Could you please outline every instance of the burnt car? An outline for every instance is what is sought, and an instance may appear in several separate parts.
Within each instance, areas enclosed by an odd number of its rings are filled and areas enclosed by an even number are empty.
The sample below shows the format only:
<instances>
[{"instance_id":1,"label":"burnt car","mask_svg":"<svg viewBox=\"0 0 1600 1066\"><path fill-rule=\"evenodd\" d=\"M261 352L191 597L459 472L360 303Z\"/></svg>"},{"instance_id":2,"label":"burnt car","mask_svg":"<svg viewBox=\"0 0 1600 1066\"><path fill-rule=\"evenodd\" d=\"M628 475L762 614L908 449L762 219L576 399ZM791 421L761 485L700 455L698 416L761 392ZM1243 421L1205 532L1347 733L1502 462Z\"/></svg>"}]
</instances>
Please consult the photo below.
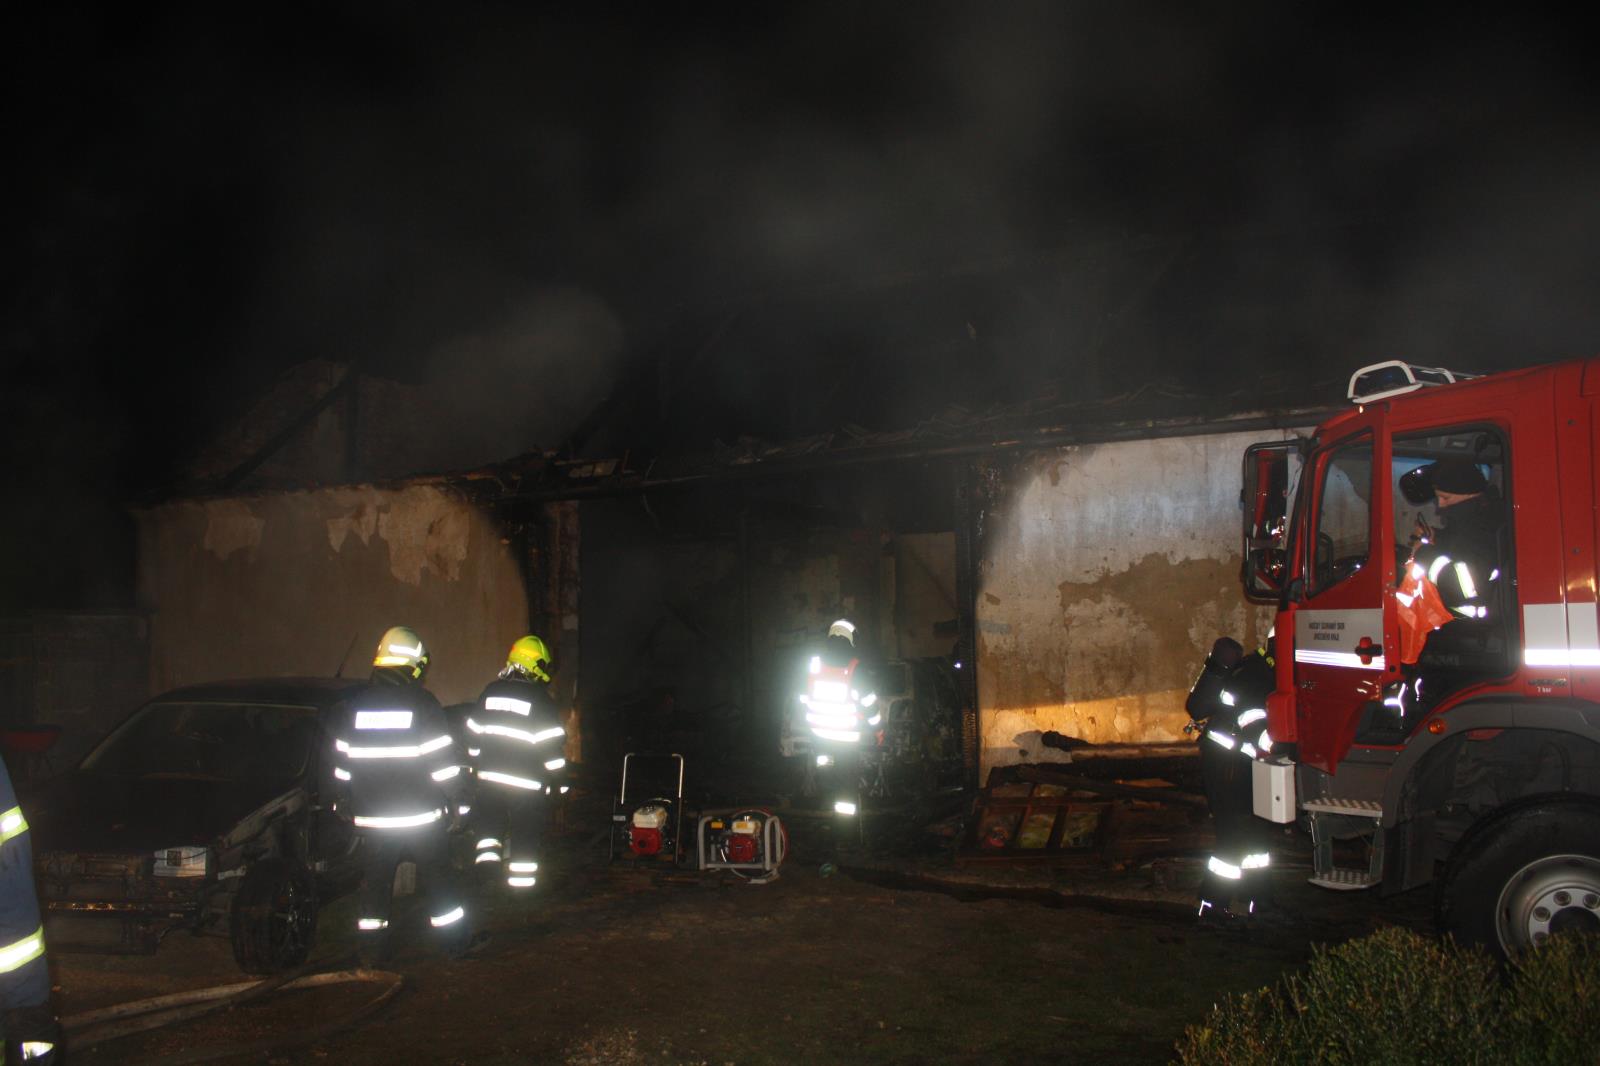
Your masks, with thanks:
<instances>
[{"instance_id":1,"label":"burnt car","mask_svg":"<svg viewBox=\"0 0 1600 1066\"><path fill-rule=\"evenodd\" d=\"M355 833L332 809L331 722L366 682L347 679L283 678L205 684L174 690L146 702L92 749L75 769L45 782L30 800L38 880L48 939L53 948L148 951L174 929L229 936L238 964L248 973L271 973L304 962L314 937L319 901L350 888L358 878Z\"/></svg>"}]
</instances>

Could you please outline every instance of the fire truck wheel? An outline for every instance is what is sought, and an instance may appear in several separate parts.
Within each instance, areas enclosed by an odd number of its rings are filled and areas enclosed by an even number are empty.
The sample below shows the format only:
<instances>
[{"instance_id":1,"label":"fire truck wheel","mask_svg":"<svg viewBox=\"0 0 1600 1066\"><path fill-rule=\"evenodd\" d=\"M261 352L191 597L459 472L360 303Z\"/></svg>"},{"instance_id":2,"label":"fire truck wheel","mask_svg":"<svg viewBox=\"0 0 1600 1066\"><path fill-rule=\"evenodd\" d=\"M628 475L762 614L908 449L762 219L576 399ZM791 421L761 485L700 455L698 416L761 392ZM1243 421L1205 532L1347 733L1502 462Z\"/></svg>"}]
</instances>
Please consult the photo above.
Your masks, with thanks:
<instances>
[{"instance_id":1,"label":"fire truck wheel","mask_svg":"<svg viewBox=\"0 0 1600 1066\"><path fill-rule=\"evenodd\" d=\"M1535 803L1509 812L1464 841L1464 850L1452 860L1439 894L1438 917L1441 928L1463 942L1482 945L1508 958L1545 942L1551 935L1569 930L1600 932L1600 806L1566 802Z\"/></svg>"},{"instance_id":2,"label":"fire truck wheel","mask_svg":"<svg viewBox=\"0 0 1600 1066\"><path fill-rule=\"evenodd\" d=\"M245 875L235 897L231 911L230 938L236 962L248 974L270 974L297 966L305 960L311 948L317 919L318 903L315 887L309 874L300 865L277 859L268 859L252 865Z\"/></svg>"}]
</instances>

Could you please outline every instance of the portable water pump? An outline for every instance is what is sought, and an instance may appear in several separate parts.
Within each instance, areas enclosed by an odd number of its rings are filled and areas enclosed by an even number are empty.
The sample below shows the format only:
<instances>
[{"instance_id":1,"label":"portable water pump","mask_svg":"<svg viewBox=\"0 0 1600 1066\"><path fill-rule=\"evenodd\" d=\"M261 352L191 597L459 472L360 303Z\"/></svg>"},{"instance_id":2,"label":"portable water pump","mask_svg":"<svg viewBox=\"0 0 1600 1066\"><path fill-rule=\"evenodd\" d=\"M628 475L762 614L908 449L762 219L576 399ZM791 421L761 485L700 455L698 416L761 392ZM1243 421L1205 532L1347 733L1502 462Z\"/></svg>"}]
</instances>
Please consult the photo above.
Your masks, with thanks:
<instances>
[{"instance_id":1,"label":"portable water pump","mask_svg":"<svg viewBox=\"0 0 1600 1066\"><path fill-rule=\"evenodd\" d=\"M776 815L766 809L753 808L727 812L703 814L698 823L698 867L702 870L726 869L754 883L763 883L776 879L779 867L786 855L788 843L786 831Z\"/></svg>"},{"instance_id":2,"label":"portable water pump","mask_svg":"<svg viewBox=\"0 0 1600 1066\"><path fill-rule=\"evenodd\" d=\"M679 754L629 753L623 759L622 778L612 812L611 859L654 865L660 863L674 865L678 862L683 843L682 836L684 761Z\"/></svg>"}]
</instances>

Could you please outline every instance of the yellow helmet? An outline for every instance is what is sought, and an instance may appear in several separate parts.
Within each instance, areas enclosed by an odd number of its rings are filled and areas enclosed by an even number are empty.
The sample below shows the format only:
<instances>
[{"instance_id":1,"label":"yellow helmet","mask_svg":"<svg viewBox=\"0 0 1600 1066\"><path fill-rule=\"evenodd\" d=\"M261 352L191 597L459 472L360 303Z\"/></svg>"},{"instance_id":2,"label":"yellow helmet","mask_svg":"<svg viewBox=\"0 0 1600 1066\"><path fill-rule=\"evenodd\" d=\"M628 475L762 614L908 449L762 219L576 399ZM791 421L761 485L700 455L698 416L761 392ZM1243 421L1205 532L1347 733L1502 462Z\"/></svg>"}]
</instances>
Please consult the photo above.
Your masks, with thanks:
<instances>
[{"instance_id":1,"label":"yellow helmet","mask_svg":"<svg viewBox=\"0 0 1600 1066\"><path fill-rule=\"evenodd\" d=\"M551 655L544 641L536 635L529 634L518 639L509 650L505 673L522 673L547 683L551 680L548 670L551 666Z\"/></svg>"},{"instance_id":2,"label":"yellow helmet","mask_svg":"<svg viewBox=\"0 0 1600 1066\"><path fill-rule=\"evenodd\" d=\"M387 669L406 676L411 680L420 681L427 669L429 662L429 655L420 638L412 628L397 625L386 630L378 645L373 662L374 670Z\"/></svg>"}]
</instances>

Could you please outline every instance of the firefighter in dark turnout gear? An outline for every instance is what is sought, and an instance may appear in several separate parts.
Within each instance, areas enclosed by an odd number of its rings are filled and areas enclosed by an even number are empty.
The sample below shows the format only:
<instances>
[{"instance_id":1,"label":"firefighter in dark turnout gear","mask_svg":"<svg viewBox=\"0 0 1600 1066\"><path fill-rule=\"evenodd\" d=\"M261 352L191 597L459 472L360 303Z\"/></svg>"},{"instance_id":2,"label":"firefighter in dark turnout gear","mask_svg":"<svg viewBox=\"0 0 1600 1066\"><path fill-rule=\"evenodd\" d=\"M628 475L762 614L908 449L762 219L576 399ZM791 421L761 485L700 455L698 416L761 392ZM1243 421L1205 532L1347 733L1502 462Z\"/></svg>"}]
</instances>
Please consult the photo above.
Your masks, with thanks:
<instances>
[{"instance_id":1,"label":"firefighter in dark turnout gear","mask_svg":"<svg viewBox=\"0 0 1600 1066\"><path fill-rule=\"evenodd\" d=\"M50 1062L56 1060L57 1026L50 1008L50 983L45 955L44 935L35 887L29 827L4 764L0 762L0 1061Z\"/></svg>"},{"instance_id":2,"label":"firefighter in dark turnout gear","mask_svg":"<svg viewBox=\"0 0 1600 1066\"><path fill-rule=\"evenodd\" d=\"M1492 494L1481 470L1467 458L1442 459L1426 469L1443 525L1436 531L1420 528L1414 562L1424 567L1446 606L1456 618L1485 620L1495 613L1500 576L1498 566L1500 528L1504 513L1498 497Z\"/></svg>"},{"instance_id":3,"label":"firefighter in dark turnout gear","mask_svg":"<svg viewBox=\"0 0 1600 1066\"><path fill-rule=\"evenodd\" d=\"M1270 865L1270 853L1262 842L1262 823L1254 817L1252 797L1252 763L1272 745L1266 730L1266 700L1275 683L1271 643L1245 656L1236 641L1223 637L1216 642L1185 705L1198 731L1203 784L1213 819L1216 840L1201 887L1199 913L1203 919L1253 913L1264 894L1265 878L1258 874Z\"/></svg>"},{"instance_id":4,"label":"firefighter in dark turnout gear","mask_svg":"<svg viewBox=\"0 0 1600 1066\"><path fill-rule=\"evenodd\" d=\"M340 785L339 809L349 816L358 833L364 861L357 930L367 954L380 958L387 949L393 887L397 865L408 860L415 864L429 919L451 949L465 947L467 932L465 905L449 855L448 837L465 781L463 753L454 745L445 712L422 684L428 664L427 650L413 631L399 626L386 632L374 658L373 685L354 698L335 738L335 776Z\"/></svg>"},{"instance_id":5,"label":"firefighter in dark turnout gear","mask_svg":"<svg viewBox=\"0 0 1600 1066\"><path fill-rule=\"evenodd\" d=\"M1505 629L1504 596L1509 582L1501 574L1501 540L1506 508L1476 463L1465 457L1450 457L1420 468L1402 477L1402 489L1410 500L1417 494L1432 494L1443 524L1436 530L1428 527L1419 514L1411 540L1412 555L1403 569L1398 597L1405 609L1401 623L1411 623L1409 654L1402 642L1405 681L1388 694L1383 704L1398 714L1402 724L1475 677L1491 676L1502 670L1500 654L1489 651L1495 634Z\"/></svg>"},{"instance_id":6,"label":"firefighter in dark turnout gear","mask_svg":"<svg viewBox=\"0 0 1600 1066\"><path fill-rule=\"evenodd\" d=\"M513 889L530 889L536 884L541 833L548 816L547 798L565 777L564 732L560 712L549 694L551 656L543 640L529 634L514 642L499 678L487 686L466 726L477 778L472 825L476 841L475 865L481 869L504 869L506 884Z\"/></svg>"}]
</instances>

